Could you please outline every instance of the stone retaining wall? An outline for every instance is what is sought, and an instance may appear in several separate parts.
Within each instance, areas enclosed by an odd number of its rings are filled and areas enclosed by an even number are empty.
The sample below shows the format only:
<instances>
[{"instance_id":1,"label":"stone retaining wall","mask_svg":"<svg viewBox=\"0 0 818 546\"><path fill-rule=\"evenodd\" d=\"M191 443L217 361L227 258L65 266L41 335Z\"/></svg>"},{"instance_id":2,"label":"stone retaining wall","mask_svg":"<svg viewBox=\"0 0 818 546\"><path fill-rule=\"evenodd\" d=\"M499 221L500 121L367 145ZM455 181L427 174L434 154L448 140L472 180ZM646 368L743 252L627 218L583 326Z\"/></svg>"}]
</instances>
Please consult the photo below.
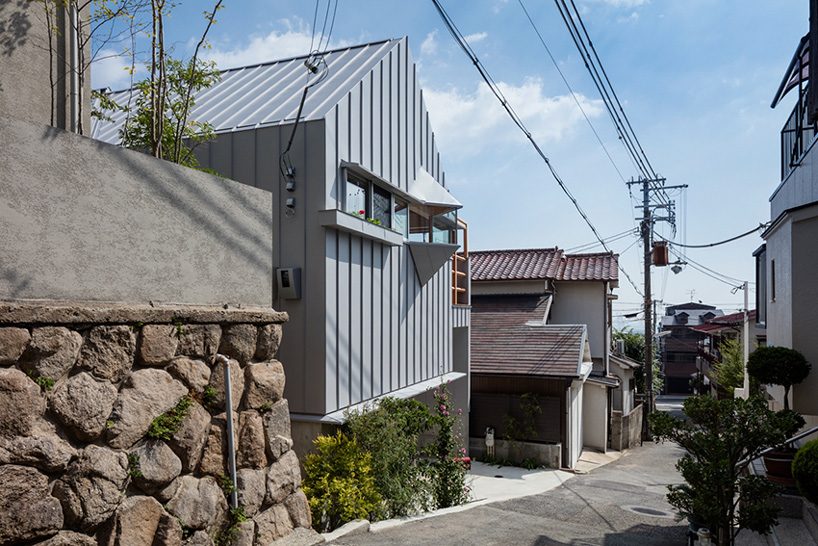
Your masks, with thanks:
<instances>
[{"instance_id":1,"label":"stone retaining wall","mask_svg":"<svg viewBox=\"0 0 818 546\"><path fill-rule=\"evenodd\" d=\"M620 451L641 445L643 410L642 404L638 404L630 413L623 415L621 411L613 410L611 413L611 437L610 448Z\"/></svg>"},{"instance_id":2,"label":"stone retaining wall","mask_svg":"<svg viewBox=\"0 0 818 546\"><path fill-rule=\"evenodd\" d=\"M45 304L0 304L0 544L86 545L207 545L216 544L267 545L299 528L302 536L311 523L297 458L292 449L288 403L283 397L285 374L276 358L286 314L266 309L215 309L206 307L92 306ZM229 510L227 493L231 486L226 465L224 364L214 358L218 352L230 358L238 473L236 487L245 518Z\"/></svg>"}]
</instances>

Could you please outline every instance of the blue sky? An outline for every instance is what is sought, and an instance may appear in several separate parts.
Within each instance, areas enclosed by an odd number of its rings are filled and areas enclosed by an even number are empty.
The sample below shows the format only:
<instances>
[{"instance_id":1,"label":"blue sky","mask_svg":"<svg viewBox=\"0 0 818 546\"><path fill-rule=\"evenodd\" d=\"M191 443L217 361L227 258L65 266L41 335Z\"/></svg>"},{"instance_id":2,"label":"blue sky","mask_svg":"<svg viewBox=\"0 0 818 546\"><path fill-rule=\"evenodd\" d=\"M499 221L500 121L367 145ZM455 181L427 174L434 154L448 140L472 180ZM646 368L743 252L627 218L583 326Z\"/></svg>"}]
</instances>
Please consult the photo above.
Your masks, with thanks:
<instances>
[{"instance_id":1,"label":"blue sky","mask_svg":"<svg viewBox=\"0 0 818 546\"><path fill-rule=\"evenodd\" d=\"M654 168L672 184L688 184L685 215L680 209L681 232L691 244L724 239L770 219L768 197L779 182L779 132L793 105L792 96L774 111L768 106L798 41L808 26L808 3L803 0L748 1L728 0L576 0L598 51ZM548 247L570 248L593 241L593 235L555 184L539 159L479 82L479 77L442 25L430 0L339 0L332 47L407 35L419 69L451 190L465 206L461 215L470 222L470 242L473 249ZM444 5L519 113L604 237L634 227L634 211L625 186L603 152L527 22L517 0L444 0ZM314 1L227 0L210 35L212 48L208 53L223 68L305 53L310 41ZM637 175L630 164L552 1L524 0L547 43L625 177ZM729 310L741 307L741 294L731 294L730 287L687 267L678 276L656 267L653 274L654 295L669 304L695 299L715 303ZM733 277L753 280L753 251L762 241L755 236L718 248L686 251L693 260ZM187 0L173 13L166 34L180 55L188 55L203 25L201 12L210 2ZM120 59L107 59L93 72L94 86L122 87L127 82ZM624 251L620 261L641 288L642 281L639 247L628 237L610 245L616 251ZM624 278L620 281L618 315L637 307L640 298Z\"/></svg>"}]
</instances>

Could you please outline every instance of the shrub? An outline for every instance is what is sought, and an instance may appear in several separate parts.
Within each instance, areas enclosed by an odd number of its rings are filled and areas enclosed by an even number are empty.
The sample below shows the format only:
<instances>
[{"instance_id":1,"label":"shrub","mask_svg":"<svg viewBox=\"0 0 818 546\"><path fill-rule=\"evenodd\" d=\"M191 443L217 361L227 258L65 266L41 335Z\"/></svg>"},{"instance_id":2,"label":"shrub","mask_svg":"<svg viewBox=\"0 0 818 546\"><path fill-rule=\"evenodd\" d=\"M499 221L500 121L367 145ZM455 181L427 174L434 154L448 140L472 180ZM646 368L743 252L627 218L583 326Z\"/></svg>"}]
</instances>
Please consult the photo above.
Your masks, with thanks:
<instances>
[{"instance_id":1,"label":"shrub","mask_svg":"<svg viewBox=\"0 0 818 546\"><path fill-rule=\"evenodd\" d=\"M375 519L382 507L382 500L376 488L372 468L371 455L360 448L357 441L339 430L335 436L320 436L313 441L316 452L308 455L304 464L305 474L303 489L308 498L313 518L313 526L320 532L331 530L343 524L356 519Z\"/></svg>"},{"instance_id":2,"label":"shrub","mask_svg":"<svg viewBox=\"0 0 818 546\"><path fill-rule=\"evenodd\" d=\"M381 517L388 518L411 515L427 510L431 504L430 483L426 476L428 465L423 462L419 445L419 436L430 429L432 416L427 407L417 400L407 400L388 397L380 400L375 407L363 412L352 412L347 415L347 430L354 436L361 448L371 453L375 485L384 502Z\"/></svg>"},{"instance_id":3,"label":"shrub","mask_svg":"<svg viewBox=\"0 0 818 546\"><path fill-rule=\"evenodd\" d=\"M799 490L803 496L812 502L818 504L818 438L807 443L798 450L792 464L793 476L796 480Z\"/></svg>"},{"instance_id":4,"label":"shrub","mask_svg":"<svg viewBox=\"0 0 818 546\"><path fill-rule=\"evenodd\" d=\"M688 419L680 419L659 411L650 415L651 426L658 439L674 441L688 452L675 464L686 483L668 486L668 502L679 510L680 514L705 525L719 536L719 545L733 545L738 532L745 528L766 535L775 523L779 509L772 501L778 487L762 477L744 474L747 465L767 447L778 445L786 439L788 432L803 425L803 419L792 411L772 412L762 398L716 400L708 396L697 396L686 399L683 410Z\"/></svg>"},{"instance_id":5,"label":"shrub","mask_svg":"<svg viewBox=\"0 0 818 546\"><path fill-rule=\"evenodd\" d=\"M451 397L446 383L434 390L435 412L433 422L437 429L437 438L434 448L431 478L435 503L437 508L443 508L463 504L469 500L469 489L466 485L466 467L458 458L465 456L465 449L460 447L461 441L460 435L456 428L459 422L460 409L454 410L451 405Z\"/></svg>"},{"instance_id":6,"label":"shrub","mask_svg":"<svg viewBox=\"0 0 818 546\"><path fill-rule=\"evenodd\" d=\"M757 349L750 354L747 367L748 373L762 384L772 384L784 386L784 408L789 409L788 397L791 386L799 383L805 379L811 370L811 366L800 352L789 348L765 346Z\"/></svg>"}]
</instances>

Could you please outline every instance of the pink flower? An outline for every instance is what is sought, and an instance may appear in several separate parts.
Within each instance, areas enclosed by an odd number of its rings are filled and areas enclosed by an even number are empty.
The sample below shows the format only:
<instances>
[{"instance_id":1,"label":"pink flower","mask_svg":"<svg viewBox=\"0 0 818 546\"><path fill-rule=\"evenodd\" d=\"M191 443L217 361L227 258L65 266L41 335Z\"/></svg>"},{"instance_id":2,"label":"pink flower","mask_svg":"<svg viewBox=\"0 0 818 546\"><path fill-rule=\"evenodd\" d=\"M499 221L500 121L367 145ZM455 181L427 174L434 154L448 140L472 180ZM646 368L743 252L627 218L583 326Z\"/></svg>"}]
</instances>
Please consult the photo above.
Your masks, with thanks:
<instances>
[{"instance_id":1,"label":"pink flower","mask_svg":"<svg viewBox=\"0 0 818 546\"><path fill-rule=\"evenodd\" d=\"M365 210L359 210L358 212L359 214L363 215L365 214Z\"/></svg>"},{"instance_id":2,"label":"pink flower","mask_svg":"<svg viewBox=\"0 0 818 546\"><path fill-rule=\"evenodd\" d=\"M458 409L457 411L457 415L462 415L462 409Z\"/></svg>"}]
</instances>

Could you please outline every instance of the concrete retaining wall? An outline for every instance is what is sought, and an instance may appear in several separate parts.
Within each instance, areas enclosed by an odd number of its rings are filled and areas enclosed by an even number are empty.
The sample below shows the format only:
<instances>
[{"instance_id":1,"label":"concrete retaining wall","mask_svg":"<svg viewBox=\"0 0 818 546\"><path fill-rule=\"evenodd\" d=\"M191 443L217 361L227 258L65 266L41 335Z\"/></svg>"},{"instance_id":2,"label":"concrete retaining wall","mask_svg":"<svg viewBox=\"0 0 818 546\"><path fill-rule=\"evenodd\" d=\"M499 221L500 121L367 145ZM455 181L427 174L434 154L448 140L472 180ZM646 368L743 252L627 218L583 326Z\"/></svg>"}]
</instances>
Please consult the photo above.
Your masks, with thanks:
<instances>
[{"instance_id":1,"label":"concrete retaining wall","mask_svg":"<svg viewBox=\"0 0 818 546\"><path fill-rule=\"evenodd\" d=\"M641 444L643 409L641 403L629 413L624 415L621 411L612 410L611 417L611 448L617 450L622 450L637 446Z\"/></svg>"},{"instance_id":2,"label":"concrete retaining wall","mask_svg":"<svg viewBox=\"0 0 818 546\"><path fill-rule=\"evenodd\" d=\"M281 363L275 360L286 315L266 309L111 307L28 305L0 305L0 544L16 544L55 537L43 544L69 544L78 546L155 544L165 546L231 544L266 546L298 529L302 536L311 527L310 512L302 490L299 463L292 446L288 405L283 396L285 378ZM227 478L225 364L215 357L217 353L229 356L238 475L236 484ZM228 510L229 489L235 486L246 522Z\"/></svg>"},{"instance_id":3,"label":"concrete retaining wall","mask_svg":"<svg viewBox=\"0 0 818 546\"><path fill-rule=\"evenodd\" d=\"M508 461L514 464L519 465L528 460L533 460L544 466L552 468L561 468L561 458L562 448L561 444L544 444L525 442L512 442L496 439L494 460L499 462ZM471 437L469 441L469 454L473 459L485 460L486 454L485 439Z\"/></svg>"},{"instance_id":4,"label":"concrete retaining wall","mask_svg":"<svg viewBox=\"0 0 818 546\"><path fill-rule=\"evenodd\" d=\"M271 193L60 130L0 116L0 248L0 300L65 300L139 303L230 304L272 307L272 200Z\"/></svg>"}]
</instances>

